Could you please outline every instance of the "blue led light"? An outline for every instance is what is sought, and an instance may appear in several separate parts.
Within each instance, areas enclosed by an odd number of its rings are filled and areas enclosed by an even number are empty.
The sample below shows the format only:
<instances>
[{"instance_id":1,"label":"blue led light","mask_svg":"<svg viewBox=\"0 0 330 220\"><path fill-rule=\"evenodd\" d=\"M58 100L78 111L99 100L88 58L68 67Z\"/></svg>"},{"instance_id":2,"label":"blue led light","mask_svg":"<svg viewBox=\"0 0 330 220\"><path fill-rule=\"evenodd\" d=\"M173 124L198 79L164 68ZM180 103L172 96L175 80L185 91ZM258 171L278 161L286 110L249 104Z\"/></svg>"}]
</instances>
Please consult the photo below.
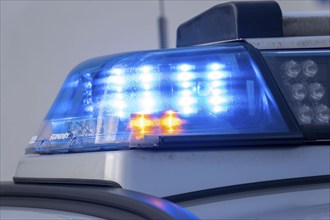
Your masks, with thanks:
<instances>
[{"instance_id":1,"label":"blue led light","mask_svg":"<svg viewBox=\"0 0 330 220\"><path fill-rule=\"evenodd\" d=\"M213 89L212 91L212 95L216 96L222 94L226 93L222 90L220 89Z\"/></svg>"},{"instance_id":2,"label":"blue led light","mask_svg":"<svg viewBox=\"0 0 330 220\"><path fill-rule=\"evenodd\" d=\"M122 75L124 71L123 69L119 68L114 68L108 71L109 74L118 75Z\"/></svg>"},{"instance_id":3,"label":"blue led light","mask_svg":"<svg viewBox=\"0 0 330 220\"><path fill-rule=\"evenodd\" d=\"M184 82L179 85L184 88L188 88L192 86L194 84L190 82Z\"/></svg>"},{"instance_id":4,"label":"blue led light","mask_svg":"<svg viewBox=\"0 0 330 220\"><path fill-rule=\"evenodd\" d=\"M190 72L182 72L178 74L178 77L177 77L179 81L189 81L193 79L194 79L194 74Z\"/></svg>"},{"instance_id":5,"label":"blue led light","mask_svg":"<svg viewBox=\"0 0 330 220\"><path fill-rule=\"evenodd\" d=\"M115 98L118 99L122 100L123 98L123 94L119 93L117 93L116 95L115 93Z\"/></svg>"},{"instance_id":6,"label":"blue led light","mask_svg":"<svg viewBox=\"0 0 330 220\"><path fill-rule=\"evenodd\" d=\"M125 102L121 100L118 100L114 102L114 107L118 109L124 109L126 106Z\"/></svg>"},{"instance_id":7,"label":"blue led light","mask_svg":"<svg viewBox=\"0 0 330 220\"><path fill-rule=\"evenodd\" d=\"M213 63L209 65L208 68L213 71L217 71L224 68L224 65L222 64L217 63Z\"/></svg>"},{"instance_id":8,"label":"blue led light","mask_svg":"<svg viewBox=\"0 0 330 220\"><path fill-rule=\"evenodd\" d=\"M212 71L208 73L208 78L211 80L216 80L226 77L226 73L222 71Z\"/></svg>"},{"instance_id":9,"label":"blue led light","mask_svg":"<svg viewBox=\"0 0 330 220\"><path fill-rule=\"evenodd\" d=\"M184 90L181 92L182 96L188 96L192 95L192 91L188 90Z\"/></svg>"},{"instance_id":10,"label":"blue led light","mask_svg":"<svg viewBox=\"0 0 330 220\"><path fill-rule=\"evenodd\" d=\"M180 99L179 97L178 104L184 106L189 106L195 104L196 102L195 98L191 97L181 97Z\"/></svg>"},{"instance_id":11,"label":"blue led light","mask_svg":"<svg viewBox=\"0 0 330 220\"><path fill-rule=\"evenodd\" d=\"M148 83L152 81L153 79L153 78L152 74L148 73L143 73L141 76L141 81L145 83Z\"/></svg>"},{"instance_id":12,"label":"blue led light","mask_svg":"<svg viewBox=\"0 0 330 220\"><path fill-rule=\"evenodd\" d=\"M222 103L226 103L226 101L227 101L225 97L217 96L212 96L209 100L209 102L213 105L217 105Z\"/></svg>"},{"instance_id":13,"label":"blue led light","mask_svg":"<svg viewBox=\"0 0 330 220\"><path fill-rule=\"evenodd\" d=\"M30 145L37 152L48 152L85 151L99 149L109 149L119 147L157 146L160 135L181 135L238 134L282 132L288 132L287 126L276 104L272 95L255 63L247 50L239 44L230 44L221 46L212 46L130 53L102 57L87 61L75 68L66 80L55 102L44 120L44 124L35 142Z\"/></svg>"},{"instance_id":14,"label":"blue led light","mask_svg":"<svg viewBox=\"0 0 330 220\"><path fill-rule=\"evenodd\" d=\"M86 73L82 75L82 81L84 89L83 94L83 100L84 108L85 112L90 113L94 112L93 111L92 100L92 80L91 75L90 73Z\"/></svg>"},{"instance_id":15,"label":"blue led light","mask_svg":"<svg viewBox=\"0 0 330 220\"><path fill-rule=\"evenodd\" d=\"M140 76L141 81L144 83L149 83L153 81L154 80L153 77L152 72L151 74L152 69L153 68L149 66L145 66L141 68L141 72L142 72Z\"/></svg>"},{"instance_id":16,"label":"blue led light","mask_svg":"<svg viewBox=\"0 0 330 220\"><path fill-rule=\"evenodd\" d=\"M144 66L143 65L140 69L140 71L144 73L148 73L152 71L152 66L148 65Z\"/></svg>"},{"instance_id":17,"label":"blue led light","mask_svg":"<svg viewBox=\"0 0 330 220\"><path fill-rule=\"evenodd\" d=\"M192 65L186 64L182 64L178 66L178 70L183 72L187 72L193 70L194 68L194 66Z\"/></svg>"},{"instance_id":18,"label":"blue led light","mask_svg":"<svg viewBox=\"0 0 330 220\"><path fill-rule=\"evenodd\" d=\"M190 106L184 106L182 109L182 114L185 115L189 115L195 112L195 110Z\"/></svg>"},{"instance_id":19,"label":"blue led light","mask_svg":"<svg viewBox=\"0 0 330 220\"><path fill-rule=\"evenodd\" d=\"M115 83L113 84L123 85L125 81L123 77L121 76L112 76L110 77L109 78L109 83Z\"/></svg>"},{"instance_id":20,"label":"blue led light","mask_svg":"<svg viewBox=\"0 0 330 220\"><path fill-rule=\"evenodd\" d=\"M214 87L218 87L224 84L220 81L212 81L212 86Z\"/></svg>"}]
</instances>

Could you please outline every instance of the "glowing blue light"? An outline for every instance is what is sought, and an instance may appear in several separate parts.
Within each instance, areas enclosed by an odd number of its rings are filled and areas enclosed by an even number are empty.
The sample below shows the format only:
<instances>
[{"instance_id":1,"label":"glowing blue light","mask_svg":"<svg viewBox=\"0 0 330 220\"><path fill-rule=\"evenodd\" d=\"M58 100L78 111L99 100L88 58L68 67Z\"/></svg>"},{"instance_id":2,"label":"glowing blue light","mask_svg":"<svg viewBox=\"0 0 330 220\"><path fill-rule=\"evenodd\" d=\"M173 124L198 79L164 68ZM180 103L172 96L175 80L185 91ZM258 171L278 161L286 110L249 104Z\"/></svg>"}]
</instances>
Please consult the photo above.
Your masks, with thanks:
<instances>
[{"instance_id":1,"label":"glowing blue light","mask_svg":"<svg viewBox=\"0 0 330 220\"><path fill-rule=\"evenodd\" d=\"M218 87L224 84L223 82L219 81L216 81L212 82L212 84L213 87Z\"/></svg>"},{"instance_id":2,"label":"glowing blue light","mask_svg":"<svg viewBox=\"0 0 330 220\"><path fill-rule=\"evenodd\" d=\"M219 105L217 104L225 103L227 101L225 97L218 96L214 96L210 98L209 102L214 105Z\"/></svg>"},{"instance_id":3,"label":"glowing blue light","mask_svg":"<svg viewBox=\"0 0 330 220\"><path fill-rule=\"evenodd\" d=\"M92 82L88 82L84 83L86 89L88 89L92 88Z\"/></svg>"},{"instance_id":4,"label":"glowing blue light","mask_svg":"<svg viewBox=\"0 0 330 220\"><path fill-rule=\"evenodd\" d=\"M146 92L144 92L143 95L145 98L151 98L152 97L152 93L148 91Z\"/></svg>"},{"instance_id":5,"label":"glowing blue light","mask_svg":"<svg viewBox=\"0 0 330 220\"><path fill-rule=\"evenodd\" d=\"M151 89L151 85L147 84L143 85L143 88L146 90L150 90Z\"/></svg>"},{"instance_id":6,"label":"glowing blue light","mask_svg":"<svg viewBox=\"0 0 330 220\"><path fill-rule=\"evenodd\" d=\"M125 81L124 81L123 77L119 76L113 76L109 77L109 82L114 83L120 85L124 84Z\"/></svg>"},{"instance_id":7,"label":"glowing blue light","mask_svg":"<svg viewBox=\"0 0 330 220\"><path fill-rule=\"evenodd\" d=\"M212 91L212 95L217 96L221 94L224 94L224 91L220 89L215 89Z\"/></svg>"},{"instance_id":8,"label":"glowing blue light","mask_svg":"<svg viewBox=\"0 0 330 220\"><path fill-rule=\"evenodd\" d=\"M224 65L222 64L217 63L213 63L209 65L208 68L213 71L217 71L224 68Z\"/></svg>"},{"instance_id":9,"label":"glowing blue light","mask_svg":"<svg viewBox=\"0 0 330 220\"><path fill-rule=\"evenodd\" d=\"M143 65L140 69L140 71L144 73L148 73L151 72L152 68L152 66L148 65L144 66Z\"/></svg>"},{"instance_id":10,"label":"glowing blue light","mask_svg":"<svg viewBox=\"0 0 330 220\"><path fill-rule=\"evenodd\" d=\"M118 99L123 99L123 94L119 93L118 93L116 95L115 93L115 98Z\"/></svg>"},{"instance_id":11,"label":"glowing blue light","mask_svg":"<svg viewBox=\"0 0 330 220\"><path fill-rule=\"evenodd\" d=\"M93 112L94 109L93 106L86 106L85 109L86 112Z\"/></svg>"},{"instance_id":12,"label":"glowing blue light","mask_svg":"<svg viewBox=\"0 0 330 220\"><path fill-rule=\"evenodd\" d=\"M188 88L192 86L193 84L190 82L184 82L180 84L182 86L180 87L187 88Z\"/></svg>"},{"instance_id":13,"label":"glowing blue light","mask_svg":"<svg viewBox=\"0 0 330 220\"><path fill-rule=\"evenodd\" d=\"M143 103L141 99L141 104L144 110L145 109L150 109L155 106L155 100L152 98L147 98L143 100Z\"/></svg>"},{"instance_id":14,"label":"glowing blue light","mask_svg":"<svg viewBox=\"0 0 330 220\"><path fill-rule=\"evenodd\" d=\"M124 72L124 70L120 68L113 68L109 70L108 73L116 75L122 75Z\"/></svg>"},{"instance_id":15,"label":"glowing blue light","mask_svg":"<svg viewBox=\"0 0 330 220\"><path fill-rule=\"evenodd\" d=\"M212 80L217 80L225 77L226 76L225 72L221 71L212 71L208 73L208 78Z\"/></svg>"},{"instance_id":16,"label":"glowing blue light","mask_svg":"<svg viewBox=\"0 0 330 220\"><path fill-rule=\"evenodd\" d=\"M141 112L146 113L148 113L153 112L156 105L156 101L154 97L156 95L149 91L145 91L147 92L143 92L142 96L139 100L139 103L141 107Z\"/></svg>"},{"instance_id":17,"label":"glowing blue light","mask_svg":"<svg viewBox=\"0 0 330 220\"><path fill-rule=\"evenodd\" d=\"M114 101L114 107L120 109L124 109L126 106L125 102L117 100L118 101Z\"/></svg>"},{"instance_id":18,"label":"glowing blue light","mask_svg":"<svg viewBox=\"0 0 330 220\"><path fill-rule=\"evenodd\" d=\"M142 83L142 87L146 90L148 90L152 88L151 84L154 80L154 75L153 77L152 70L153 70L152 66L146 65L148 66L144 66L140 68L141 73L142 72L139 77Z\"/></svg>"},{"instance_id":19,"label":"glowing blue light","mask_svg":"<svg viewBox=\"0 0 330 220\"><path fill-rule=\"evenodd\" d=\"M187 72L190 71L194 69L194 67L195 66L186 64L182 64L177 67L179 71L183 72Z\"/></svg>"},{"instance_id":20,"label":"glowing blue light","mask_svg":"<svg viewBox=\"0 0 330 220\"><path fill-rule=\"evenodd\" d=\"M191 72L181 72L183 73L179 73L177 78L179 79L177 80L184 81L189 81L195 78L194 74Z\"/></svg>"},{"instance_id":21,"label":"glowing blue light","mask_svg":"<svg viewBox=\"0 0 330 220\"><path fill-rule=\"evenodd\" d=\"M178 104L184 106L186 106L191 105L196 103L196 99L192 98L194 97L189 97L190 96L186 97L183 97L179 99Z\"/></svg>"},{"instance_id":22,"label":"glowing blue light","mask_svg":"<svg viewBox=\"0 0 330 220\"><path fill-rule=\"evenodd\" d=\"M115 92L122 92L123 90L123 88L119 86L117 86L115 90L117 91Z\"/></svg>"},{"instance_id":23,"label":"glowing blue light","mask_svg":"<svg viewBox=\"0 0 330 220\"><path fill-rule=\"evenodd\" d=\"M141 74L140 78L142 82L147 83L151 82L152 80L153 82L153 77L151 73L145 73Z\"/></svg>"},{"instance_id":24,"label":"glowing blue light","mask_svg":"<svg viewBox=\"0 0 330 220\"><path fill-rule=\"evenodd\" d=\"M188 106L189 107L186 107L182 108L181 113L185 115L187 115L191 114L195 112L193 108Z\"/></svg>"},{"instance_id":25,"label":"glowing blue light","mask_svg":"<svg viewBox=\"0 0 330 220\"><path fill-rule=\"evenodd\" d=\"M188 90L184 90L180 93L184 96L190 96L192 93L192 91Z\"/></svg>"},{"instance_id":26,"label":"glowing blue light","mask_svg":"<svg viewBox=\"0 0 330 220\"><path fill-rule=\"evenodd\" d=\"M221 106L214 106L213 108L213 112L217 113L225 111L225 109Z\"/></svg>"},{"instance_id":27,"label":"glowing blue light","mask_svg":"<svg viewBox=\"0 0 330 220\"><path fill-rule=\"evenodd\" d=\"M125 114L123 111L118 111L117 114L118 117L123 118L124 118Z\"/></svg>"},{"instance_id":28,"label":"glowing blue light","mask_svg":"<svg viewBox=\"0 0 330 220\"><path fill-rule=\"evenodd\" d=\"M150 106L144 105L143 104L142 109L143 110L137 111L137 113L142 114L150 114L154 112L153 105Z\"/></svg>"},{"instance_id":29,"label":"glowing blue light","mask_svg":"<svg viewBox=\"0 0 330 220\"><path fill-rule=\"evenodd\" d=\"M92 78L90 73L84 73L81 78L83 85L84 89L83 94L83 98L82 102L84 105L84 111L87 113L91 113L95 110L94 109L92 105L93 104L92 97Z\"/></svg>"}]
</instances>

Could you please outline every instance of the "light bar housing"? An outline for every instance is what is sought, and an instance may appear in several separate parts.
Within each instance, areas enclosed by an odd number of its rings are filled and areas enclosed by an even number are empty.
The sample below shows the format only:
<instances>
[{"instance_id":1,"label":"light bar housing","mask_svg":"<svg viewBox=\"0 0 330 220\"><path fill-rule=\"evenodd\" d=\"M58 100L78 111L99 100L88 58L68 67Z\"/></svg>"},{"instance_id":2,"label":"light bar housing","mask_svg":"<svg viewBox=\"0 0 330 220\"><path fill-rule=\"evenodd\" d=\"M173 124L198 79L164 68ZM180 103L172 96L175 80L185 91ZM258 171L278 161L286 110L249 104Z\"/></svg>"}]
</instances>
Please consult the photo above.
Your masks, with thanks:
<instances>
[{"instance_id":1,"label":"light bar housing","mask_svg":"<svg viewBox=\"0 0 330 220\"><path fill-rule=\"evenodd\" d=\"M259 59L257 51L246 43L242 42L214 46L196 47L155 51L146 51L101 57L86 61L74 68L65 81L59 94L47 115L37 135L32 138L26 152L49 153L73 152L131 148L160 147L204 147L261 144L282 144L286 141L300 143L302 138L293 118L281 98L267 69ZM277 141L281 138L282 142Z\"/></svg>"},{"instance_id":2,"label":"light bar housing","mask_svg":"<svg viewBox=\"0 0 330 220\"><path fill-rule=\"evenodd\" d=\"M306 140L315 140L330 139L330 68L330 48L319 49L306 49L284 50L269 50L261 51L285 99L302 129Z\"/></svg>"}]
</instances>

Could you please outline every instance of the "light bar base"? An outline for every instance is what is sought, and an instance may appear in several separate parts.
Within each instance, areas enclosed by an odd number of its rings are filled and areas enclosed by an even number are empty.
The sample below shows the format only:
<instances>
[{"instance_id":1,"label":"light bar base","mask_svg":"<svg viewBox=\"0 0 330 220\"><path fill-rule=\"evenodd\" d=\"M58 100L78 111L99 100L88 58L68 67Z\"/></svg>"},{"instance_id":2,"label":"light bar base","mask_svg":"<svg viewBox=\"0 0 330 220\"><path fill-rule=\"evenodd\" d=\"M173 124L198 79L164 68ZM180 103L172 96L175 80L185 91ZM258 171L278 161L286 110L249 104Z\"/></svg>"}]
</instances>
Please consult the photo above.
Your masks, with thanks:
<instances>
[{"instance_id":1,"label":"light bar base","mask_svg":"<svg viewBox=\"0 0 330 220\"><path fill-rule=\"evenodd\" d=\"M142 150L131 150L87 153L54 155L28 155L22 158L18 165L15 177L20 178L59 178L99 180L108 180L116 182L125 189L142 192L162 197L219 187L240 184L281 179L305 177L330 174L330 145L317 146L291 147L259 149L259 148L203 150L185 151L164 151Z\"/></svg>"}]
</instances>

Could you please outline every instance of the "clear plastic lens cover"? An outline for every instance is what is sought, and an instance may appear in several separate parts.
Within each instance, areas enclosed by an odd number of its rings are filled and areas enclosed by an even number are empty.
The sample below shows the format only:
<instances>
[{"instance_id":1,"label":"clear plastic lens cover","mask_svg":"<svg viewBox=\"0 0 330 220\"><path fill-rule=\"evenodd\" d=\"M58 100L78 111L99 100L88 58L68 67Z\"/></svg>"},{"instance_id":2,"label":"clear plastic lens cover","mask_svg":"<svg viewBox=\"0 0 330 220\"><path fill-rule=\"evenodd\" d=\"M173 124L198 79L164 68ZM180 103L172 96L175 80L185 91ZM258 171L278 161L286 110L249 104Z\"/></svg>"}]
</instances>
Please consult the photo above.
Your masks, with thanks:
<instances>
[{"instance_id":1,"label":"clear plastic lens cover","mask_svg":"<svg viewBox=\"0 0 330 220\"><path fill-rule=\"evenodd\" d=\"M329 93L330 77L329 73L330 67L330 49L318 49L320 50L274 51L266 51L262 52L267 63L278 85L298 122L301 126L310 128L308 133L313 132L323 133L322 137L330 139L330 97Z\"/></svg>"},{"instance_id":2,"label":"clear plastic lens cover","mask_svg":"<svg viewBox=\"0 0 330 220\"><path fill-rule=\"evenodd\" d=\"M257 66L246 49L238 44L227 44L229 45L185 48L155 51L148 51L122 54L97 58L85 62L77 66L68 76L59 94L44 121L38 134L32 138L28 150L40 152L58 152L108 149L126 147L146 147L158 146L159 137L190 135L208 135L282 133L288 132L288 128L271 93L264 80ZM314 96L320 97L322 92L319 86L315 85L307 88L296 87L296 96L301 100L308 89L314 91Z\"/></svg>"}]
</instances>

